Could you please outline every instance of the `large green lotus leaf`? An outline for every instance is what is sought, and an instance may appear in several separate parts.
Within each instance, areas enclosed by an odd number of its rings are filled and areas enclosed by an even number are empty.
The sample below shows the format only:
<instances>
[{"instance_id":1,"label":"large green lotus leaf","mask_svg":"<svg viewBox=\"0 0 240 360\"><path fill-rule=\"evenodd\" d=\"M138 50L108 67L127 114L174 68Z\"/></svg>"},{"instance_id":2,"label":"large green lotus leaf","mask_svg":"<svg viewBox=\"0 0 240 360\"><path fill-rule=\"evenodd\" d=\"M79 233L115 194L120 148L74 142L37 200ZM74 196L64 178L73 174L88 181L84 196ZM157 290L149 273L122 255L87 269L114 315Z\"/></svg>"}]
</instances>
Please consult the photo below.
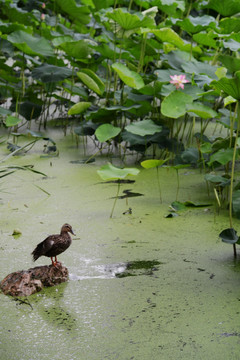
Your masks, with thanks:
<instances>
[{"instance_id":1,"label":"large green lotus leaf","mask_svg":"<svg viewBox=\"0 0 240 360\"><path fill-rule=\"evenodd\" d=\"M219 23L219 27L221 28L223 34L239 33L240 31L240 18L236 18L232 17L230 18L225 18L221 19Z\"/></svg>"},{"instance_id":2,"label":"large green lotus leaf","mask_svg":"<svg viewBox=\"0 0 240 360\"><path fill-rule=\"evenodd\" d=\"M123 141L130 143L130 147L135 149L140 148L138 149L142 148L144 153L147 147L152 143L156 143L162 148L170 147L172 148L173 147L169 146L170 141L167 138L167 134L161 131L152 135L141 136L124 130L121 135Z\"/></svg>"},{"instance_id":3,"label":"large green lotus leaf","mask_svg":"<svg viewBox=\"0 0 240 360\"><path fill-rule=\"evenodd\" d=\"M10 68L8 71L8 68L4 69L3 67L5 66L2 64L0 66L0 78L5 80L6 82L11 84L13 83L17 83L19 82L19 78L15 76L13 75L15 74L11 74L12 72Z\"/></svg>"},{"instance_id":4,"label":"large green lotus leaf","mask_svg":"<svg viewBox=\"0 0 240 360\"><path fill-rule=\"evenodd\" d=\"M30 25L31 20L36 21L36 19L33 14L32 12L27 11L23 10L20 6L17 6L18 1L1 1L1 14L5 14L6 18L9 19L10 22L14 23L25 24Z\"/></svg>"},{"instance_id":5,"label":"large green lotus leaf","mask_svg":"<svg viewBox=\"0 0 240 360\"><path fill-rule=\"evenodd\" d=\"M191 85L191 83L187 83L184 87L184 93L191 96L193 99L194 100L201 98L205 96L205 92L202 91L202 89L195 85ZM207 97L207 94L206 95Z\"/></svg>"},{"instance_id":6,"label":"large green lotus leaf","mask_svg":"<svg viewBox=\"0 0 240 360\"><path fill-rule=\"evenodd\" d=\"M187 104L186 108L188 112L192 112L198 116L205 119L211 118L218 117L218 113L211 108L199 102L194 102L190 104Z\"/></svg>"},{"instance_id":7,"label":"large green lotus leaf","mask_svg":"<svg viewBox=\"0 0 240 360\"><path fill-rule=\"evenodd\" d=\"M116 71L121 80L127 85L135 89L139 89L143 87L145 85L141 75L134 71L130 70L124 65L120 63L114 63L113 65L112 63L112 68Z\"/></svg>"},{"instance_id":8,"label":"large green lotus leaf","mask_svg":"<svg viewBox=\"0 0 240 360\"><path fill-rule=\"evenodd\" d=\"M79 102L75 104L68 110L68 115L76 115L81 113L85 111L91 106L91 102Z\"/></svg>"},{"instance_id":9,"label":"large green lotus leaf","mask_svg":"<svg viewBox=\"0 0 240 360\"><path fill-rule=\"evenodd\" d=\"M93 8L95 8L94 1L92 0L81 0L81 3L85 5L90 6Z\"/></svg>"},{"instance_id":10,"label":"large green lotus leaf","mask_svg":"<svg viewBox=\"0 0 240 360\"><path fill-rule=\"evenodd\" d=\"M78 41L70 41L62 43L60 47L66 52L66 54L76 59L86 59L92 53L92 49L89 46L87 41L85 40L80 40Z\"/></svg>"},{"instance_id":11,"label":"large green lotus leaf","mask_svg":"<svg viewBox=\"0 0 240 360\"><path fill-rule=\"evenodd\" d=\"M92 121L87 122L83 121L78 127L74 128L74 132L78 135L83 136L87 135L90 136L94 135L96 129L98 125L91 122Z\"/></svg>"},{"instance_id":12,"label":"large green lotus leaf","mask_svg":"<svg viewBox=\"0 0 240 360\"><path fill-rule=\"evenodd\" d=\"M223 41L224 48L229 49L234 52L239 50L240 48L240 44L238 40L240 40L240 39L236 39L230 38L232 39L229 39L225 41ZM239 35L238 33L237 35Z\"/></svg>"},{"instance_id":13,"label":"large green lotus leaf","mask_svg":"<svg viewBox=\"0 0 240 360\"><path fill-rule=\"evenodd\" d=\"M227 68L223 67L219 67L216 71L215 74L217 75L218 79L221 79L222 77L226 77L227 72Z\"/></svg>"},{"instance_id":14,"label":"large green lotus leaf","mask_svg":"<svg viewBox=\"0 0 240 360\"><path fill-rule=\"evenodd\" d=\"M227 228L229 229L224 229L219 235L223 242L231 244L234 244L238 242L239 238L237 235L237 231L233 228Z\"/></svg>"},{"instance_id":15,"label":"large green lotus leaf","mask_svg":"<svg viewBox=\"0 0 240 360\"><path fill-rule=\"evenodd\" d=\"M207 154L212 152L212 147L211 143L207 142L205 142L200 145L200 149L201 153Z\"/></svg>"},{"instance_id":16,"label":"large green lotus leaf","mask_svg":"<svg viewBox=\"0 0 240 360\"><path fill-rule=\"evenodd\" d=\"M126 106L128 105L129 108L127 116L131 119L134 120L140 118L144 118L145 116L149 116L149 113L152 112L152 106L150 101L143 101L135 102L131 100L127 100L129 101L126 101ZM140 105L133 105L137 103ZM131 105L131 109L130 107Z\"/></svg>"},{"instance_id":17,"label":"large green lotus leaf","mask_svg":"<svg viewBox=\"0 0 240 360\"><path fill-rule=\"evenodd\" d=\"M26 101L18 104L18 110L19 114L23 116L25 119L30 121L39 117L42 111L42 105L40 101L33 102L29 100ZM16 104L14 100L10 108L13 112L16 108Z\"/></svg>"},{"instance_id":18,"label":"large green lotus leaf","mask_svg":"<svg viewBox=\"0 0 240 360\"><path fill-rule=\"evenodd\" d=\"M182 21L180 20L175 24L179 25L184 31L186 31L191 34L199 33L201 31L209 27L214 28L217 26L217 22L214 17L206 15L194 17L190 15Z\"/></svg>"},{"instance_id":19,"label":"large green lotus leaf","mask_svg":"<svg viewBox=\"0 0 240 360\"><path fill-rule=\"evenodd\" d=\"M107 12L106 15L108 18L113 20L119 24L124 30L129 30L138 29L141 27L151 28L155 27L155 22L151 17L145 16L141 13L140 12L136 12L133 14L129 13L126 8L118 8L111 11L112 12Z\"/></svg>"},{"instance_id":20,"label":"large green lotus leaf","mask_svg":"<svg viewBox=\"0 0 240 360\"><path fill-rule=\"evenodd\" d=\"M0 20L0 30L1 30L3 34L9 34L15 31L20 30L25 31L26 29L25 25L21 24L8 22L4 22Z\"/></svg>"},{"instance_id":21,"label":"large green lotus leaf","mask_svg":"<svg viewBox=\"0 0 240 360\"><path fill-rule=\"evenodd\" d=\"M90 119L95 122L111 122L115 119L117 118L119 112L125 112L135 108L138 108L142 105L133 105L128 107L120 106L114 106L106 108L104 108L102 107L95 111L90 111L92 112L88 115L88 119Z\"/></svg>"},{"instance_id":22,"label":"large green lotus leaf","mask_svg":"<svg viewBox=\"0 0 240 360\"><path fill-rule=\"evenodd\" d=\"M183 62L189 61L189 53L185 51L179 50L175 50L163 55L162 56L162 60L168 62L172 69L168 69L168 70L177 69L178 71L182 71L182 67L181 66ZM173 75L177 73L175 71L175 73Z\"/></svg>"},{"instance_id":23,"label":"large green lotus leaf","mask_svg":"<svg viewBox=\"0 0 240 360\"><path fill-rule=\"evenodd\" d=\"M55 0L56 4L66 13L73 19L77 22L79 22L85 24L85 25L89 23L90 19L90 8L87 6L81 6L77 5L75 0Z\"/></svg>"},{"instance_id":24,"label":"large green lotus leaf","mask_svg":"<svg viewBox=\"0 0 240 360\"><path fill-rule=\"evenodd\" d=\"M215 73L217 69L217 67L209 64L207 63L200 62L195 60L196 61L189 61L182 64L182 69L187 73L193 74L193 73L198 75L205 74L209 76L213 79L217 79L217 77Z\"/></svg>"},{"instance_id":25,"label":"large green lotus leaf","mask_svg":"<svg viewBox=\"0 0 240 360\"><path fill-rule=\"evenodd\" d=\"M104 124L102 125L101 125L96 129L95 134L97 138L100 142L105 142L115 137L120 133L121 129L121 128L113 126L112 124Z\"/></svg>"},{"instance_id":26,"label":"large green lotus leaf","mask_svg":"<svg viewBox=\"0 0 240 360\"><path fill-rule=\"evenodd\" d=\"M191 104L193 100L193 98L189 95L177 90L175 90L166 97L165 98L162 103L161 108L161 113L165 116L173 118L177 118L183 116L186 112L187 111L186 106L187 104Z\"/></svg>"},{"instance_id":27,"label":"large green lotus leaf","mask_svg":"<svg viewBox=\"0 0 240 360\"><path fill-rule=\"evenodd\" d=\"M181 153L181 158L183 162L183 163L188 164L196 165L198 163L199 159L199 153L198 149L189 147L191 148L188 148Z\"/></svg>"},{"instance_id":28,"label":"large green lotus leaf","mask_svg":"<svg viewBox=\"0 0 240 360\"><path fill-rule=\"evenodd\" d=\"M141 166L146 169L154 168L160 166L162 166L168 159L163 160L161 159L147 159L149 160L145 160L141 162Z\"/></svg>"},{"instance_id":29,"label":"large green lotus leaf","mask_svg":"<svg viewBox=\"0 0 240 360\"><path fill-rule=\"evenodd\" d=\"M160 132L162 131L162 127L158 125L157 125L151 120L144 120L136 122L135 122L128 125L124 128L129 132L138 135L142 136L151 135L156 134L154 133Z\"/></svg>"},{"instance_id":30,"label":"large green lotus leaf","mask_svg":"<svg viewBox=\"0 0 240 360\"><path fill-rule=\"evenodd\" d=\"M99 88L102 94L104 92L105 88L105 86L103 82L99 76L94 72L92 70L85 68L87 69L81 69L81 73L87 74L88 76L92 78Z\"/></svg>"},{"instance_id":31,"label":"large green lotus leaf","mask_svg":"<svg viewBox=\"0 0 240 360\"><path fill-rule=\"evenodd\" d=\"M93 47L95 51L100 53L103 57L109 60L110 59L113 61L117 60L116 59L116 54L121 54L121 58L124 59L131 60L133 56L132 57L132 52L127 51L118 47L116 47L116 44L115 44L110 41L107 42L109 43L101 43L101 44L97 46L89 45Z\"/></svg>"},{"instance_id":32,"label":"large green lotus leaf","mask_svg":"<svg viewBox=\"0 0 240 360\"><path fill-rule=\"evenodd\" d=\"M16 117L12 116L7 116L7 118L5 120L5 125L8 127L14 126L21 122L22 120Z\"/></svg>"},{"instance_id":33,"label":"large green lotus leaf","mask_svg":"<svg viewBox=\"0 0 240 360\"><path fill-rule=\"evenodd\" d=\"M240 42L240 33L232 33L229 35L229 39L232 39L236 41L236 42ZM224 44L225 47L225 43L226 43L225 41L223 42Z\"/></svg>"},{"instance_id":34,"label":"large green lotus leaf","mask_svg":"<svg viewBox=\"0 0 240 360\"><path fill-rule=\"evenodd\" d=\"M139 90L140 93L145 95L148 96L154 96L161 91L162 84L158 81L154 81L146 85L140 89ZM151 106L151 104L149 101L149 105Z\"/></svg>"},{"instance_id":35,"label":"large green lotus leaf","mask_svg":"<svg viewBox=\"0 0 240 360\"><path fill-rule=\"evenodd\" d=\"M94 4L97 11L101 9L105 9L114 5L115 4L115 0L100 0L102 1L96 0L92 0Z\"/></svg>"},{"instance_id":36,"label":"large green lotus leaf","mask_svg":"<svg viewBox=\"0 0 240 360\"><path fill-rule=\"evenodd\" d=\"M219 175L211 174L206 174L205 176L205 180L210 182L216 185L223 187L230 185L230 179Z\"/></svg>"},{"instance_id":37,"label":"large green lotus leaf","mask_svg":"<svg viewBox=\"0 0 240 360\"><path fill-rule=\"evenodd\" d=\"M35 37L24 31L20 30L12 33L8 35L7 40L13 44L20 50L29 55L49 56L53 56L54 54L53 50L49 42L49 41L44 38L39 37Z\"/></svg>"},{"instance_id":38,"label":"large green lotus leaf","mask_svg":"<svg viewBox=\"0 0 240 360\"><path fill-rule=\"evenodd\" d=\"M240 69L240 59L229 55L219 55L218 58L227 69L232 73L234 73Z\"/></svg>"},{"instance_id":39,"label":"large green lotus leaf","mask_svg":"<svg viewBox=\"0 0 240 360\"><path fill-rule=\"evenodd\" d=\"M184 48L185 44L181 37L173 30L170 28L163 28L159 29L155 29L150 31L159 39L163 42L166 42L174 45L181 49L182 48Z\"/></svg>"},{"instance_id":40,"label":"large green lotus leaf","mask_svg":"<svg viewBox=\"0 0 240 360\"><path fill-rule=\"evenodd\" d=\"M209 32L204 31L193 35L193 40L200 44L205 46L215 48L215 50L218 46L218 45L215 39L218 36L213 31L209 31Z\"/></svg>"},{"instance_id":41,"label":"large green lotus leaf","mask_svg":"<svg viewBox=\"0 0 240 360\"><path fill-rule=\"evenodd\" d=\"M147 141L146 137L141 136L128 132L129 131L124 130L121 135L123 140L124 141L129 143L131 147L134 146L146 146L147 142L148 144L148 139ZM146 148L145 149L146 151Z\"/></svg>"},{"instance_id":42,"label":"large green lotus leaf","mask_svg":"<svg viewBox=\"0 0 240 360\"><path fill-rule=\"evenodd\" d=\"M139 169L135 168L121 168L123 169L113 166L112 164L108 163L108 164L101 167L100 170L97 171L98 175L103 179L101 180L105 180L109 181L110 180L123 179L127 176L129 175L136 176L140 171Z\"/></svg>"},{"instance_id":43,"label":"large green lotus leaf","mask_svg":"<svg viewBox=\"0 0 240 360\"><path fill-rule=\"evenodd\" d=\"M233 148L230 148L226 149L221 149L215 153L210 157L210 161L208 163L209 167L210 166L215 162L217 162L223 165L225 165L231 161L232 161L233 157Z\"/></svg>"},{"instance_id":44,"label":"large green lotus leaf","mask_svg":"<svg viewBox=\"0 0 240 360\"><path fill-rule=\"evenodd\" d=\"M217 81L212 81L211 84L214 88L220 91L222 91L228 95L232 96L234 99L239 100L240 98L240 71L237 71L234 78L228 78L224 77Z\"/></svg>"},{"instance_id":45,"label":"large green lotus leaf","mask_svg":"<svg viewBox=\"0 0 240 360\"><path fill-rule=\"evenodd\" d=\"M73 38L69 35L65 35L67 36L58 36L53 39L52 40L52 44L57 47L58 46L62 45L61 44L73 41Z\"/></svg>"},{"instance_id":46,"label":"large green lotus leaf","mask_svg":"<svg viewBox=\"0 0 240 360\"><path fill-rule=\"evenodd\" d=\"M11 113L11 111L2 107L1 105L0 108L0 115L10 115Z\"/></svg>"},{"instance_id":47,"label":"large green lotus leaf","mask_svg":"<svg viewBox=\"0 0 240 360\"><path fill-rule=\"evenodd\" d=\"M61 81L68 77L72 76L72 70L66 67L61 67L53 65L45 64L36 68L32 70L32 75L34 79L38 79L45 83Z\"/></svg>"},{"instance_id":48,"label":"large green lotus leaf","mask_svg":"<svg viewBox=\"0 0 240 360\"><path fill-rule=\"evenodd\" d=\"M238 0L210 0L207 5L204 6L207 8L212 9L223 16L231 16L240 12L240 1Z\"/></svg>"},{"instance_id":49,"label":"large green lotus leaf","mask_svg":"<svg viewBox=\"0 0 240 360\"><path fill-rule=\"evenodd\" d=\"M225 107L233 103L236 103L237 100L230 96L228 96L224 98L224 107Z\"/></svg>"},{"instance_id":50,"label":"large green lotus leaf","mask_svg":"<svg viewBox=\"0 0 240 360\"><path fill-rule=\"evenodd\" d=\"M185 9L185 1L181 0L157 0L159 1L155 1L151 4L157 5L162 12L172 17L180 17L183 11L184 13ZM139 5L141 5L140 3Z\"/></svg>"},{"instance_id":51,"label":"large green lotus leaf","mask_svg":"<svg viewBox=\"0 0 240 360\"><path fill-rule=\"evenodd\" d=\"M86 74L85 72L79 71L81 72L77 72L77 75L81 80L88 88L96 93L96 94L101 95L102 95L103 89L102 85L101 87L99 83L99 82L96 81L96 75L92 76L92 74Z\"/></svg>"}]
</instances>

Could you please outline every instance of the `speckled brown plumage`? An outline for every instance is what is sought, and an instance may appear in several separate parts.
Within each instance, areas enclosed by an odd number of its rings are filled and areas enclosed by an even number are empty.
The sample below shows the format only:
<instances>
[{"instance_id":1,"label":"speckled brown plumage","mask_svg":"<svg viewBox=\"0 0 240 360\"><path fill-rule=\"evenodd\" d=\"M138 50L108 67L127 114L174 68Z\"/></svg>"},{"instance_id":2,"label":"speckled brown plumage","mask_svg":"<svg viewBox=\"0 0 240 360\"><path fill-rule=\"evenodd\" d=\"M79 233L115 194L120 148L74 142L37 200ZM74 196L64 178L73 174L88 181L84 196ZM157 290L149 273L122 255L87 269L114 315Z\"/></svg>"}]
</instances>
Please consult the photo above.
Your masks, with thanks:
<instances>
[{"instance_id":1,"label":"speckled brown plumage","mask_svg":"<svg viewBox=\"0 0 240 360\"><path fill-rule=\"evenodd\" d=\"M60 234L51 235L47 237L47 238L37 245L33 252L32 251L33 260L36 261L39 257L43 256L50 257L52 262L52 266L56 266L57 262L57 255L61 254L63 252L71 245L72 241L71 237L68 233L75 235L70 224L64 224L61 229L61 230ZM55 261L54 262L53 257L55 257Z\"/></svg>"}]
</instances>

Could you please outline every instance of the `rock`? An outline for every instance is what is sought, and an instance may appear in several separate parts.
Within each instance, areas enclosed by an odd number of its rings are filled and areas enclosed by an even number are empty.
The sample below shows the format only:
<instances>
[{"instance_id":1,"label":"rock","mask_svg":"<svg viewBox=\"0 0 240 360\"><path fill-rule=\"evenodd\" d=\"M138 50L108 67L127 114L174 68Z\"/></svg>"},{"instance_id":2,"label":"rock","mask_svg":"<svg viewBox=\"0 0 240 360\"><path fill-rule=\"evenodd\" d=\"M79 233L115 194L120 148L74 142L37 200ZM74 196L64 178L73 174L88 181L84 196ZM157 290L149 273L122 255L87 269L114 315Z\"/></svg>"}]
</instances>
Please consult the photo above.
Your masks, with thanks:
<instances>
[{"instance_id":1,"label":"rock","mask_svg":"<svg viewBox=\"0 0 240 360\"><path fill-rule=\"evenodd\" d=\"M35 293L41 291L45 287L53 286L59 284L68 280L68 269L59 263L55 266L51 265L47 266L40 266L32 268L25 270L14 272L8 275L1 281L0 286L1 290L5 295L18 296L28 296Z\"/></svg>"}]
</instances>

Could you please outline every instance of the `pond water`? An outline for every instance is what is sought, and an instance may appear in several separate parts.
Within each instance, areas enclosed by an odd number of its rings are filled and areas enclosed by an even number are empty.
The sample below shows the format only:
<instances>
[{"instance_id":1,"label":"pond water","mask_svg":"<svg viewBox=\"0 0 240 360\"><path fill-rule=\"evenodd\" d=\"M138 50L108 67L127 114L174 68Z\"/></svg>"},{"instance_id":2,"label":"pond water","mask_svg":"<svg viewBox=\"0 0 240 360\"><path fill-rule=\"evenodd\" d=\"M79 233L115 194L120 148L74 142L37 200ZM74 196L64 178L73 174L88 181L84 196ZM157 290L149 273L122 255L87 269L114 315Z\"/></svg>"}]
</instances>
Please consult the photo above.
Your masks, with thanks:
<instances>
[{"instance_id":1,"label":"pond water","mask_svg":"<svg viewBox=\"0 0 240 360\"><path fill-rule=\"evenodd\" d=\"M110 183L102 183L96 171L107 161L107 157L98 157L96 162L86 165L77 163L83 156L82 145L77 149L71 134L66 137L50 134L56 139L60 152L59 157L42 157L42 144L37 144L28 154L9 159L8 164L34 164L36 169L46 173L47 177L21 170L1 180L1 258L0 269L1 279L11 272L34 267L30 254L38 242L53 233L58 233L62 224L68 222L72 225L77 236L68 250L58 257L70 271L70 280L66 283L45 290L28 298L14 299L1 294L0 360L55 360L59 359L76 360L120 360L197 359L240 360L240 260L234 260L231 246L220 242L217 235L230 225L225 213L216 214L214 206L190 209L173 218L166 218L171 203L176 197L177 180L175 171L164 169L159 170L162 195L160 204L157 183L156 170L142 170L133 184L121 184L121 191L130 189L144 195L117 201L113 219L109 218L117 185ZM209 200L202 174L198 170L184 169L179 171L180 179L179 201L187 200L214 203L213 198ZM35 265L44 265L50 263L49 259L41 257ZM0 146L1 157L7 154L5 145ZM19 237L11 236L15 229L23 234ZM133 214L126 213L130 206Z\"/></svg>"}]
</instances>

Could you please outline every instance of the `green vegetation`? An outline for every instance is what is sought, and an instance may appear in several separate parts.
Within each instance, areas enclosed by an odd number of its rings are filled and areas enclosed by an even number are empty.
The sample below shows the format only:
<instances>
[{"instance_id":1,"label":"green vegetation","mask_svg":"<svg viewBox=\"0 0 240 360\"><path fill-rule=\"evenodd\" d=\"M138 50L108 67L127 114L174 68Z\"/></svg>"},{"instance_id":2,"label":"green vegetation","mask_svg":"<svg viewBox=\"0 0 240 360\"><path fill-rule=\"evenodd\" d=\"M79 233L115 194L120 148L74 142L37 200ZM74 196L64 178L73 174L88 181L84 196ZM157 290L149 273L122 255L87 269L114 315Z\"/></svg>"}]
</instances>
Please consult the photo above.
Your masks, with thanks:
<instances>
[{"instance_id":1,"label":"green vegetation","mask_svg":"<svg viewBox=\"0 0 240 360\"><path fill-rule=\"evenodd\" d=\"M77 137L92 136L99 151L88 158L87 163L100 151L108 148L109 153L117 150L125 166L126 155L131 151L148 160L155 159L161 161L152 165L146 162L144 167L157 167L167 160L169 166L175 166L176 171L186 165L199 166L206 174L207 186L212 185L219 208L229 206L230 229L233 229L232 218L233 214L240 218L240 200L239 183L235 179L235 168L239 157L240 91L240 60L239 56L240 42L240 2L235 0L210 0L206 1L182 0L102 0L50 0L45 3L35 0L0 0L1 11L0 26L0 118L1 126L7 128L17 136L34 127L41 131L54 119L55 126L62 126L66 134L69 124ZM216 137L208 134L209 123L224 127L224 135ZM220 182L216 180L216 174L210 171L222 170ZM10 151L16 151L15 144L11 144ZM176 201L178 197L179 182L178 178ZM34 133L29 132L35 142ZM57 150L54 143L55 154Z\"/></svg>"}]
</instances>

